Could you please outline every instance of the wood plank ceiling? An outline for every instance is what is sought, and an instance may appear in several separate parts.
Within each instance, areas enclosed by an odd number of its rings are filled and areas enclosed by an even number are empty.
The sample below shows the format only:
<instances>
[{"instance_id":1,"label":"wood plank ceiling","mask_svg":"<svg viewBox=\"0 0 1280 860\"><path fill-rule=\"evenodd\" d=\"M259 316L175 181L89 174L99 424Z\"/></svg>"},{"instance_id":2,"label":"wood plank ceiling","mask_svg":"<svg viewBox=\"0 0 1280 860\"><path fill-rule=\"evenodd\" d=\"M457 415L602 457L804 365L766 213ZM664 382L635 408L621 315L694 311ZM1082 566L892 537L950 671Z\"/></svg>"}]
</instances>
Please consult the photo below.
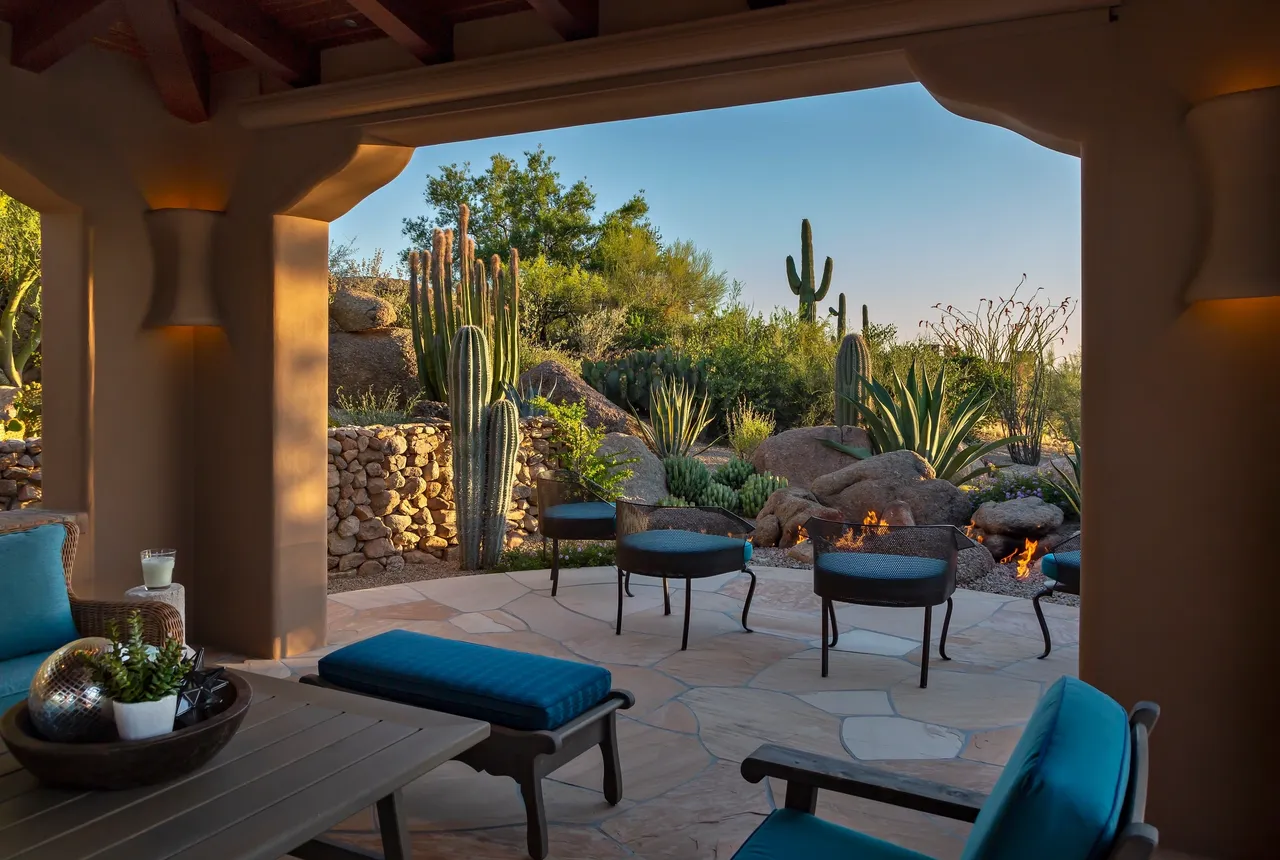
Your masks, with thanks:
<instances>
[{"instance_id":1,"label":"wood plank ceiling","mask_svg":"<svg viewBox=\"0 0 1280 860\"><path fill-rule=\"evenodd\" d=\"M248 65L298 88L318 82L320 50L389 36L425 64L450 62L453 57L452 35L454 24L533 9L565 40L589 38L598 34L598 0L0 0L0 19L13 27L11 64L39 73L89 41L145 59L164 104L172 114L195 123L209 119L209 75Z\"/></svg>"}]
</instances>

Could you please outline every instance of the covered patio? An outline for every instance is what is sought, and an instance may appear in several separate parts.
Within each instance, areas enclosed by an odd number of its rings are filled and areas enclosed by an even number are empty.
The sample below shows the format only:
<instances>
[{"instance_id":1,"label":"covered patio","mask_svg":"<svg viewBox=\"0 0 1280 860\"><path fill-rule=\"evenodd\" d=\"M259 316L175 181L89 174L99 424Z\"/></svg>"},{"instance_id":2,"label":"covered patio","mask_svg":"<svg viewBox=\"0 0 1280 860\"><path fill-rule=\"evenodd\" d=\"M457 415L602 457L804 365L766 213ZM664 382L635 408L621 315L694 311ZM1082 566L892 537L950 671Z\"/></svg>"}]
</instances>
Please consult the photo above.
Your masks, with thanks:
<instances>
[{"instance_id":1,"label":"covered patio","mask_svg":"<svg viewBox=\"0 0 1280 860\"><path fill-rule=\"evenodd\" d=\"M314 672L319 656L350 642L394 628L605 665L615 684L636 694L636 707L622 713L619 728L625 795L619 807L609 807L601 793L601 759L593 751L553 774L545 784L553 858L728 858L774 806L782 806L782 785L751 785L740 776L738 764L762 743L777 743L986 793L992 786L1040 695L1058 676L1077 674L1078 608L1045 603L1055 650L1042 661L1043 640L1029 600L958 590L945 662L934 656L927 690L918 686L922 611L851 606L838 609L841 636L828 678L819 677L818 606L808 570L755 567L760 580L752 605L750 634L738 625L748 578L740 573L696 581L689 650L679 651L684 594L673 582L672 614L664 617L658 580L635 578L625 608L623 635L614 635L616 576L613 567L563 570L558 596L551 598L548 570L483 574L340 593L328 598L328 646L281 660L249 660L233 666L286 678ZM525 812L515 782L451 762L406 788L405 799L416 849L425 857L500 860L525 856ZM925 814L823 792L819 814L941 860L958 859L970 826ZM336 836L377 849L377 828L369 812L350 820Z\"/></svg>"}]
</instances>

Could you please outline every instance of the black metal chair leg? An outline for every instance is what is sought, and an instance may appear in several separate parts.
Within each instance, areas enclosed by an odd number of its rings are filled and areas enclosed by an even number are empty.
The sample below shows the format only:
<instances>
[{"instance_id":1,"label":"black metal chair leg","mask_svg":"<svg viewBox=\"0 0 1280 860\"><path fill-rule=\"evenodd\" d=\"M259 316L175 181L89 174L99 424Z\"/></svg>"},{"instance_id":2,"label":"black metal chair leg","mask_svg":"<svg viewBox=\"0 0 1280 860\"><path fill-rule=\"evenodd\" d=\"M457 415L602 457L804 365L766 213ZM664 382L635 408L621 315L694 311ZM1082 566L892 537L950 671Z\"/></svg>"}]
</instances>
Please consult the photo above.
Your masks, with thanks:
<instances>
[{"instance_id":1,"label":"black metal chair leg","mask_svg":"<svg viewBox=\"0 0 1280 860\"><path fill-rule=\"evenodd\" d=\"M1033 607L1043 634L1045 645L1044 651L1037 659L1044 659L1051 653L1051 640L1050 631L1039 601L1044 597L1051 596L1055 593L1053 587L1048 587L1037 593L1033 598Z\"/></svg>"},{"instance_id":2,"label":"black metal chair leg","mask_svg":"<svg viewBox=\"0 0 1280 860\"><path fill-rule=\"evenodd\" d=\"M664 601L664 615L671 615L671 607L669 590L667 577L662 577L662 585Z\"/></svg>"},{"instance_id":3,"label":"black metal chair leg","mask_svg":"<svg viewBox=\"0 0 1280 860\"><path fill-rule=\"evenodd\" d=\"M616 635L620 635L622 629L624 582L624 572L618 568L618 594L616 624Z\"/></svg>"},{"instance_id":4,"label":"black metal chair leg","mask_svg":"<svg viewBox=\"0 0 1280 860\"><path fill-rule=\"evenodd\" d=\"M939 653L942 660L950 660L946 653L946 641L953 610L953 599L948 597L947 602L947 606L940 640Z\"/></svg>"},{"instance_id":5,"label":"black metal chair leg","mask_svg":"<svg viewBox=\"0 0 1280 860\"><path fill-rule=\"evenodd\" d=\"M558 591L559 561L558 538L552 538L552 564L551 573L552 589L551 593L552 597L556 596Z\"/></svg>"},{"instance_id":6,"label":"black metal chair leg","mask_svg":"<svg viewBox=\"0 0 1280 860\"><path fill-rule=\"evenodd\" d=\"M831 607L831 601L825 598L822 600L821 619L821 677L828 677L828 651L830 646L828 638L829 630L829 611Z\"/></svg>"},{"instance_id":7,"label":"black metal chair leg","mask_svg":"<svg viewBox=\"0 0 1280 860\"><path fill-rule=\"evenodd\" d=\"M829 615L831 636L830 641L830 647L833 648L838 644L838 623L834 608L834 600L824 600L825 612Z\"/></svg>"},{"instance_id":8,"label":"black metal chair leg","mask_svg":"<svg viewBox=\"0 0 1280 860\"><path fill-rule=\"evenodd\" d=\"M630 591L630 582L631 574L628 570L625 575L624 588L626 596L634 598L634 594Z\"/></svg>"},{"instance_id":9,"label":"black metal chair leg","mask_svg":"<svg viewBox=\"0 0 1280 860\"><path fill-rule=\"evenodd\" d=\"M926 605L925 612L921 664L920 687L925 689L927 686L930 654L930 648L932 613L932 607Z\"/></svg>"},{"instance_id":10,"label":"black metal chair leg","mask_svg":"<svg viewBox=\"0 0 1280 860\"><path fill-rule=\"evenodd\" d=\"M748 616L757 582L756 576L752 570L748 568L744 568L744 572L750 576L751 580L748 593L745 600L741 620L741 624L746 632L754 632L748 625Z\"/></svg>"},{"instance_id":11,"label":"black metal chair leg","mask_svg":"<svg viewBox=\"0 0 1280 860\"><path fill-rule=\"evenodd\" d=\"M686 603L685 608L681 650L687 650L689 629L691 618L691 608L692 602L691 598L692 586L692 578L686 578Z\"/></svg>"}]
</instances>

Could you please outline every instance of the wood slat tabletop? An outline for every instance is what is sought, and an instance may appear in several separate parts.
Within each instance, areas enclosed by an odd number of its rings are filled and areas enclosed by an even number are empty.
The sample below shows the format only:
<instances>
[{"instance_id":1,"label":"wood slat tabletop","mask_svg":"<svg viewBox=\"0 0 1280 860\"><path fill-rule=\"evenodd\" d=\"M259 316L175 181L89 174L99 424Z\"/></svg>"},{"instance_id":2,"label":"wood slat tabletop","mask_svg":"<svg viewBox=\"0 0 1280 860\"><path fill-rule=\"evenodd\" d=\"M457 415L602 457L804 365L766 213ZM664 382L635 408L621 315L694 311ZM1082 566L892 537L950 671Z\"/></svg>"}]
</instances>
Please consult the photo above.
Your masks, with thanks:
<instances>
[{"instance_id":1,"label":"wood slat tabletop","mask_svg":"<svg viewBox=\"0 0 1280 860\"><path fill-rule=\"evenodd\" d=\"M0 744L0 860L80 860L91 857L97 860L275 860L479 742L490 734L486 723L381 700L245 673L255 696L237 735L208 765L177 780L160 785L123 791L67 791L41 787Z\"/></svg>"}]
</instances>

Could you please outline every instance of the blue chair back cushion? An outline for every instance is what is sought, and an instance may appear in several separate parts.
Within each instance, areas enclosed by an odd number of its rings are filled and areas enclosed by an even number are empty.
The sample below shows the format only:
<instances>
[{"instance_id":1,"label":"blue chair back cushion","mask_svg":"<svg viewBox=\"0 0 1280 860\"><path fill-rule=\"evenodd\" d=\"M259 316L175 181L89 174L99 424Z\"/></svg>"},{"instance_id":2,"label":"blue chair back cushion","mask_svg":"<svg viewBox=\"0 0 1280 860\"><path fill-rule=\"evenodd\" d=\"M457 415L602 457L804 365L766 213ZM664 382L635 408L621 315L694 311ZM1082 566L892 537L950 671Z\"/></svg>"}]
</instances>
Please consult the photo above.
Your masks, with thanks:
<instances>
[{"instance_id":1,"label":"blue chair back cushion","mask_svg":"<svg viewBox=\"0 0 1280 860\"><path fill-rule=\"evenodd\" d=\"M733 860L837 860L932 860L927 856L821 819L804 812L788 809L779 809L770 814L734 855Z\"/></svg>"},{"instance_id":2,"label":"blue chair back cushion","mask_svg":"<svg viewBox=\"0 0 1280 860\"><path fill-rule=\"evenodd\" d=\"M40 652L47 653L78 638L71 611L62 564L62 552L67 530L61 524L50 524L23 531L0 534L0 637L0 661Z\"/></svg>"},{"instance_id":3,"label":"blue chair back cushion","mask_svg":"<svg viewBox=\"0 0 1280 860\"><path fill-rule=\"evenodd\" d=\"M50 655L46 651L0 661L0 714L19 702L26 700L32 680L37 670Z\"/></svg>"},{"instance_id":4,"label":"blue chair back cushion","mask_svg":"<svg viewBox=\"0 0 1280 860\"><path fill-rule=\"evenodd\" d=\"M557 728L600 702L611 691L611 672L599 666L436 637L405 630L392 630L344 647L323 657L317 666L320 677L347 689L516 729L537 730Z\"/></svg>"},{"instance_id":5,"label":"blue chair back cushion","mask_svg":"<svg viewBox=\"0 0 1280 860\"><path fill-rule=\"evenodd\" d=\"M1114 700L1080 680L1064 677L1054 684L1040 702L972 829L961 860L1104 860L1115 839L1127 793L1132 752L1130 728L1125 710Z\"/></svg>"}]
</instances>

